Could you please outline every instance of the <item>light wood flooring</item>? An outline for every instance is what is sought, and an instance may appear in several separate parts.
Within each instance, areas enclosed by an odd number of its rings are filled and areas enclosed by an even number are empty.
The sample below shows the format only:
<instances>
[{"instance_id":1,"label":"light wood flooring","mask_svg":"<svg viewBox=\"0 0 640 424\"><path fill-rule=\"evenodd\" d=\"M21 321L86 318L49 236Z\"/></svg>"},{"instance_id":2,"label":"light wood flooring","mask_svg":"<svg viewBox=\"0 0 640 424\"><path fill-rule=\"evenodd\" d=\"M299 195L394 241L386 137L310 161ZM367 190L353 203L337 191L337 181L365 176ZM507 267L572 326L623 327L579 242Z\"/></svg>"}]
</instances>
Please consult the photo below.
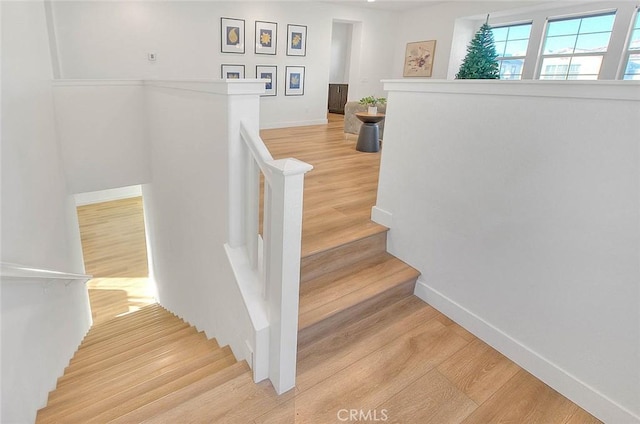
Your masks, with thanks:
<instances>
[{"instance_id":1,"label":"light wood flooring","mask_svg":"<svg viewBox=\"0 0 640 424\"><path fill-rule=\"evenodd\" d=\"M268 381L253 386L249 381L233 379L214 390L194 397L152 418L147 422L286 423L341 423L354 409L356 416L392 423L415 424L430 423L506 423L587 424L600 422L436 310L413 295L401 299L356 322L305 344L299 349L297 387L283 396L275 396ZM321 252L346 232L356 234L379 231L378 227L366 220L375 201L380 154L354 152L355 140L343 136L341 117L330 115L329 125L263 131L262 135L275 157L294 157L311 163L315 168L305 179L305 203L303 235L303 257ZM106 255L99 262L118 261Z\"/></svg>"},{"instance_id":2,"label":"light wood flooring","mask_svg":"<svg viewBox=\"0 0 640 424\"><path fill-rule=\"evenodd\" d=\"M147 255L142 202L142 197L131 198L81 206L77 208L86 273L95 277L87 283L88 287L94 324L99 324L120 315L135 311L144 306L155 303L155 291L148 279Z\"/></svg>"}]
</instances>

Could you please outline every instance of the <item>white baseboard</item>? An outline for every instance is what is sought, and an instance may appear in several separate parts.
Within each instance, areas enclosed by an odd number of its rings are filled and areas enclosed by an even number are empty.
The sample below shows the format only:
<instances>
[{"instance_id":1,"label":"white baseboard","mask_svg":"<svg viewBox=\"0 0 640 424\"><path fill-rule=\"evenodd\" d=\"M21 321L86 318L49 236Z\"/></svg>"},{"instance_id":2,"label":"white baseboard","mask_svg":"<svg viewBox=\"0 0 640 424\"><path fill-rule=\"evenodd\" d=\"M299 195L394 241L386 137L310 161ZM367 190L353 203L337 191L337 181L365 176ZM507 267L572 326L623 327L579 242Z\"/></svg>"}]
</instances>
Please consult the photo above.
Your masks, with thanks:
<instances>
[{"instance_id":1,"label":"white baseboard","mask_svg":"<svg viewBox=\"0 0 640 424\"><path fill-rule=\"evenodd\" d=\"M140 185L133 185L135 186L130 186L112 189L103 190L99 191L82 193L75 194L75 201L77 206L85 205L129 198L142 196L142 189Z\"/></svg>"},{"instance_id":2,"label":"white baseboard","mask_svg":"<svg viewBox=\"0 0 640 424\"><path fill-rule=\"evenodd\" d=\"M640 417L586 384L510 336L428 285L424 280L418 279L414 294L453 320L515 362L523 368L602 421L613 424L640 424Z\"/></svg>"},{"instance_id":3,"label":"white baseboard","mask_svg":"<svg viewBox=\"0 0 640 424\"><path fill-rule=\"evenodd\" d=\"M375 222L388 228L392 228L392 214L389 212L379 208L373 205L371 213L371 220Z\"/></svg>"},{"instance_id":4,"label":"white baseboard","mask_svg":"<svg viewBox=\"0 0 640 424\"><path fill-rule=\"evenodd\" d=\"M261 124L260 129L269 129L282 128L303 126L322 125L327 124L329 120L325 119L310 120L304 121L279 122Z\"/></svg>"}]
</instances>

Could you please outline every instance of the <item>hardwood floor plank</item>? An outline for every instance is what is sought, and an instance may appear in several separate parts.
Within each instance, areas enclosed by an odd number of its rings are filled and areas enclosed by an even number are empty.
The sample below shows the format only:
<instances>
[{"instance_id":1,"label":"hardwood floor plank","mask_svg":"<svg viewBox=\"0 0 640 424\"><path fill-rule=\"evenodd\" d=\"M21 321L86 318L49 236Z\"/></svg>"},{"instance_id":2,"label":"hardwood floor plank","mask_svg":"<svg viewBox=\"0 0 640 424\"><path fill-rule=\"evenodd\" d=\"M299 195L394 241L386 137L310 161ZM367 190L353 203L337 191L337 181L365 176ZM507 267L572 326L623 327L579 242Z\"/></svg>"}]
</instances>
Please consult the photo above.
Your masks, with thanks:
<instances>
[{"instance_id":1,"label":"hardwood floor plank","mask_svg":"<svg viewBox=\"0 0 640 424\"><path fill-rule=\"evenodd\" d=\"M479 339L475 339L466 346L444 362L438 367L438 371L446 377L471 399L478 404L483 403L518 372L520 367Z\"/></svg>"},{"instance_id":2,"label":"hardwood floor plank","mask_svg":"<svg viewBox=\"0 0 640 424\"><path fill-rule=\"evenodd\" d=\"M81 206L77 207L86 272L96 277L148 277L146 245L142 209L142 197L124 199Z\"/></svg>"},{"instance_id":3,"label":"hardwood floor plank","mask_svg":"<svg viewBox=\"0 0 640 424\"><path fill-rule=\"evenodd\" d=\"M370 316L324 338L300 349L298 353L298 363L296 384L300 391L304 391L335 374L387 344L392 343L405 332L422 325L437 315L437 311L417 298L412 296L387 307Z\"/></svg>"},{"instance_id":4,"label":"hardwood floor plank","mask_svg":"<svg viewBox=\"0 0 640 424\"><path fill-rule=\"evenodd\" d=\"M388 400L377 406L374 410L380 415L384 414L387 418L386 423L395 424L417 423L424 424L459 424L472 412L478 407L475 403L435 369L423 376Z\"/></svg>"},{"instance_id":5,"label":"hardwood floor plank","mask_svg":"<svg viewBox=\"0 0 640 424\"><path fill-rule=\"evenodd\" d=\"M484 403L463 421L464 424L509 423L538 423L542 424L551 423L561 423L576 412L576 405L527 372L521 369L505 384Z\"/></svg>"},{"instance_id":6,"label":"hardwood floor plank","mask_svg":"<svg viewBox=\"0 0 640 424\"><path fill-rule=\"evenodd\" d=\"M424 324L411 330L310 388L300 393L293 402L281 407L286 408L295 407L297 422L335 422L338 411L344 408L370 410L383 403L435 367L441 362L467 344L465 340L435 320L431 320ZM269 413L256 418L256 422L272 422L273 417ZM277 417L282 412L275 408L272 413Z\"/></svg>"}]
</instances>

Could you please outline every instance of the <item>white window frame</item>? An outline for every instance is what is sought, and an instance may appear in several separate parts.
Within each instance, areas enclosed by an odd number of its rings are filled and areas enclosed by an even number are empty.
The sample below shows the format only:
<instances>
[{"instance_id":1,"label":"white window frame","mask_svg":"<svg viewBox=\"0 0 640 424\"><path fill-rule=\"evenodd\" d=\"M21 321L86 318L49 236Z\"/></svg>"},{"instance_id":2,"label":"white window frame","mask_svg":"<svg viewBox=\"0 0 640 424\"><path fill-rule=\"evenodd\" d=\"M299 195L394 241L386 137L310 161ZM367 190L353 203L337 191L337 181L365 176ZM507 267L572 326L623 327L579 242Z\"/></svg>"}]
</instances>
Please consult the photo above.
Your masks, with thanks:
<instances>
[{"instance_id":1,"label":"white window frame","mask_svg":"<svg viewBox=\"0 0 640 424\"><path fill-rule=\"evenodd\" d=\"M524 21L522 22L510 23L504 24L500 24L492 26L492 30L495 29L513 27L526 25L530 25L531 27L527 44L527 51L529 50L529 46L531 41L531 31L533 28L533 21ZM521 70L520 77L519 79L522 80L523 78L525 66L527 55L526 51L524 56L508 56L510 57L499 56L495 59L499 62L500 69L502 69L502 61L506 60L519 59L523 60L523 66ZM507 37L507 43L509 40Z\"/></svg>"},{"instance_id":2,"label":"white window frame","mask_svg":"<svg viewBox=\"0 0 640 424\"><path fill-rule=\"evenodd\" d=\"M631 39L633 34L636 21L640 16L640 6L636 6L635 12L632 14L632 18L629 27L628 35L625 44L625 50L623 56L623 60L621 68L617 79L623 80L626 74L626 70L630 59L631 54L640 54L640 49L636 50L631 50Z\"/></svg>"},{"instance_id":3,"label":"white window frame","mask_svg":"<svg viewBox=\"0 0 640 424\"><path fill-rule=\"evenodd\" d=\"M602 73L602 68L611 43L611 38L615 25L615 20L617 17L617 10L616 9L597 11L566 16L548 17L546 20L540 46L540 52L538 58L538 65L536 71L535 79L541 80L542 71L545 58L564 58L585 57L593 57L598 56L602 57L601 64L597 78L599 80ZM583 19L601 16L605 16L608 15L614 15L614 25L612 26L611 33L607 50L597 53L575 53L575 45L573 54L544 54L544 50L546 46L549 24L554 22L578 19ZM565 76L564 80L568 80L568 72ZM579 29L576 35L580 35ZM568 71L570 70L570 64L568 67Z\"/></svg>"}]
</instances>

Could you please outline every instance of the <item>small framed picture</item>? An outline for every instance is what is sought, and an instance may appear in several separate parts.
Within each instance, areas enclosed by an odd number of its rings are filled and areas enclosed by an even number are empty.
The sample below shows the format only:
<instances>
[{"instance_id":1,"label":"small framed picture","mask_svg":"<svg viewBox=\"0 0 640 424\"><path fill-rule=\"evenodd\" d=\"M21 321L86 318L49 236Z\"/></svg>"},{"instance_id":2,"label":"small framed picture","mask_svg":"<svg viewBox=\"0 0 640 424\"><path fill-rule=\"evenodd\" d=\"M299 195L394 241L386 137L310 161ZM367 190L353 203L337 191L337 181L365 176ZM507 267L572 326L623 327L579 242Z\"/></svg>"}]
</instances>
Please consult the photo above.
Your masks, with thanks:
<instances>
[{"instance_id":1,"label":"small framed picture","mask_svg":"<svg viewBox=\"0 0 640 424\"><path fill-rule=\"evenodd\" d=\"M428 41L423 41L407 43L405 55L405 58L403 74L404 77L431 77L436 44L436 40L432 40Z\"/></svg>"},{"instance_id":2,"label":"small framed picture","mask_svg":"<svg viewBox=\"0 0 640 424\"><path fill-rule=\"evenodd\" d=\"M255 53L257 54L276 55L277 47L277 23L261 21L255 21Z\"/></svg>"},{"instance_id":3,"label":"small framed picture","mask_svg":"<svg viewBox=\"0 0 640 424\"><path fill-rule=\"evenodd\" d=\"M307 26L300 25L288 24L287 29L287 56L306 56L307 27Z\"/></svg>"},{"instance_id":4,"label":"small framed picture","mask_svg":"<svg viewBox=\"0 0 640 424\"><path fill-rule=\"evenodd\" d=\"M223 64L221 67L221 79L245 79L245 65L238 65Z\"/></svg>"},{"instance_id":5,"label":"small framed picture","mask_svg":"<svg viewBox=\"0 0 640 424\"><path fill-rule=\"evenodd\" d=\"M305 73L305 66L286 66L285 78L286 83L285 90L285 96L300 96L304 95Z\"/></svg>"},{"instance_id":6,"label":"small framed picture","mask_svg":"<svg viewBox=\"0 0 640 424\"><path fill-rule=\"evenodd\" d=\"M256 78L268 80L265 84L266 90L264 96L277 96L277 66L267 66L257 65L256 68Z\"/></svg>"},{"instance_id":7,"label":"small framed picture","mask_svg":"<svg viewBox=\"0 0 640 424\"><path fill-rule=\"evenodd\" d=\"M245 54L245 21L241 19L229 18L222 17L221 20L221 52L226 53L232 53Z\"/></svg>"}]
</instances>

